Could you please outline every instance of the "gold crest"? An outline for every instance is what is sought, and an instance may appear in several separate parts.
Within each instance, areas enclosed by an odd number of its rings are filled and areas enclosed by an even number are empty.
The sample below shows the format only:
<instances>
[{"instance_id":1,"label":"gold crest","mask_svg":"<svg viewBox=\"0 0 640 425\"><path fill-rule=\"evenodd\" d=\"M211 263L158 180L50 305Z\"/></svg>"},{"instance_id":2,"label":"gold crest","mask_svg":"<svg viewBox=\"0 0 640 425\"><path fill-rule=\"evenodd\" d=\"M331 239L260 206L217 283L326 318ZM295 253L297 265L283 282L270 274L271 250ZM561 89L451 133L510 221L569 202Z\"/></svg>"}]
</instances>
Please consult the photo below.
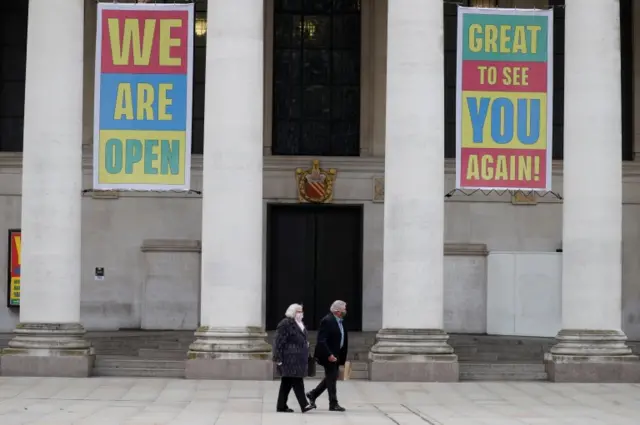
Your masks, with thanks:
<instances>
[{"instance_id":1,"label":"gold crest","mask_svg":"<svg viewBox=\"0 0 640 425\"><path fill-rule=\"evenodd\" d=\"M298 191L298 196L299 202L320 203L330 203L333 199L333 186L338 172L334 169L330 169L326 170L321 168L319 160L313 160L311 169L305 170L300 168L296 169L296 175Z\"/></svg>"}]
</instances>

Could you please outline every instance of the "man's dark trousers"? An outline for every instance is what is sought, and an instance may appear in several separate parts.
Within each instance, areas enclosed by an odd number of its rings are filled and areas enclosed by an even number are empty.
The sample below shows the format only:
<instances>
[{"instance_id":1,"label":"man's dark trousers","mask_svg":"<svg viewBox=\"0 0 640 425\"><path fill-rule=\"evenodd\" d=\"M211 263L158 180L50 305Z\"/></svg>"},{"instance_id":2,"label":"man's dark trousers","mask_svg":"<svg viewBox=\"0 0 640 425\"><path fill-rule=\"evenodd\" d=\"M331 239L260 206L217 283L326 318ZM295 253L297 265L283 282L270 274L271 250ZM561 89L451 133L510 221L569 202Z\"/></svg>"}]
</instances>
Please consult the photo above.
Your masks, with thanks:
<instances>
[{"instance_id":1,"label":"man's dark trousers","mask_svg":"<svg viewBox=\"0 0 640 425\"><path fill-rule=\"evenodd\" d=\"M338 403L336 384L339 374L339 367L345 364L348 351L348 335L346 329L342 332L338 321L333 313L329 313L320 322L314 356L318 363L325 368L325 377L315 389L308 393L311 402L315 404L315 400L326 390L328 391L330 408L341 409ZM331 356L336 357L334 362L328 361Z\"/></svg>"},{"instance_id":2,"label":"man's dark trousers","mask_svg":"<svg viewBox=\"0 0 640 425\"><path fill-rule=\"evenodd\" d=\"M326 389L329 396L329 405L334 406L338 404L337 395L337 382L339 375L339 366L337 361L332 363L328 363L324 366L325 376L318 386L309 393L313 399L319 398Z\"/></svg>"}]
</instances>

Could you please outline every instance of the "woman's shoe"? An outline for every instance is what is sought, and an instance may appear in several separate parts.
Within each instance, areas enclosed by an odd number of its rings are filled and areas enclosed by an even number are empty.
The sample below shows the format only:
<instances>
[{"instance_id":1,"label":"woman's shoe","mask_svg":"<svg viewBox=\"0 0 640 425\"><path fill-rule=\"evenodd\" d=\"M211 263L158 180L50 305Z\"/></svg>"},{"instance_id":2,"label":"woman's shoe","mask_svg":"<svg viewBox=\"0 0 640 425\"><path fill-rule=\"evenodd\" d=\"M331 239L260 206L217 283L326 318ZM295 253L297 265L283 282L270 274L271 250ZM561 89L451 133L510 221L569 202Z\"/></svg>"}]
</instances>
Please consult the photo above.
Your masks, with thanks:
<instances>
[{"instance_id":1,"label":"woman's shoe","mask_svg":"<svg viewBox=\"0 0 640 425\"><path fill-rule=\"evenodd\" d=\"M310 405L315 408L316 406L315 402L317 398L313 397L312 392L308 392L307 394L306 392L306 396L309 401Z\"/></svg>"},{"instance_id":2,"label":"woman's shoe","mask_svg":"<svg viewBox=\"0 0 640 425\"><path fill-rule=\"evenodd\" d=\"M302 409L302 413L305 413L311 410L315 409L315 406L314 406L310 404L308 405Z\"/></svg>"}]
</instances>

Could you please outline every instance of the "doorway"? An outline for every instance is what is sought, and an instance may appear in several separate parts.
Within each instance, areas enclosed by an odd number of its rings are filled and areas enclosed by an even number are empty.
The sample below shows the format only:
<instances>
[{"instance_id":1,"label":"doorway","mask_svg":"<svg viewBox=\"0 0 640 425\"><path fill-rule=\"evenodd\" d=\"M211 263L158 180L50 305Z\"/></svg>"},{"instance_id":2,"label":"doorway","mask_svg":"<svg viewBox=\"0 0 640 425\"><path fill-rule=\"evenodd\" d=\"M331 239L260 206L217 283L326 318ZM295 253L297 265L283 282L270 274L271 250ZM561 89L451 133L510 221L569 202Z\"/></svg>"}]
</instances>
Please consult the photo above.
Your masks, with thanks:
<instances>
[{"instance_id":1,"label":"doorway","mask_svg":"<svg viewBox=\"0 0 640 425\"><path fill-rule=\"evenodd\" d=\"M362 331L362 256L363 206L327 205L269 204L267 211L267 265L266 324L268 330L273 330L282 318L287 307L293 303L303 303L305 312L305 324L309 330L316 330L319 322L327 313L332 302L338 298L348 303L349 316L344 325L351 331Z\"/></svg>"}]
</instances>

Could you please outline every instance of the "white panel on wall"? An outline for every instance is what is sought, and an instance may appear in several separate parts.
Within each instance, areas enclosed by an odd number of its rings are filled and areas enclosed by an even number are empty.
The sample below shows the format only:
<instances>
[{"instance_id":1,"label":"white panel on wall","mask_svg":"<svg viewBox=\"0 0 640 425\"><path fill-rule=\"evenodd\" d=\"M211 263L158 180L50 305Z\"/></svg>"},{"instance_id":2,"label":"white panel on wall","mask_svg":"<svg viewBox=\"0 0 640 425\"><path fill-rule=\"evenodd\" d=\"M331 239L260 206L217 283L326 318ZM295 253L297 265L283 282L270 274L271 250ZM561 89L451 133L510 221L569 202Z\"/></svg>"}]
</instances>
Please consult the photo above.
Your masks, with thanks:
<instances>
[{"instance_id":1,"label":"white panel on wall","mask_svg":"<svg viewBox=\"0 0 640 425\"><path fill-rule=\"evenodd\" d=\"M562 254L545 252L491 252L488 257L487 333L497 335L508 335L554 337L561 327L561 278Z\"/></svg>"},{"instance_id":2,"label":"white panel on wall","mask_svg":"<svg viewBox=\"0 0 640 425\"><path fill-rule=\"evenodd\" d=\"M146 275L143 283L141 317L141 328L145 330L193 330L198 327L200 312L200 240L164 239L150 239L144 241L141 250L143 251L146 265Z\"/></svg>"},{"instance_id":3,"label":"white panel on wall","mask_svg":"<svg viewBox=\"0 0 640 425\"><path fill-rule=\"evenodd\" d=\"M444 330L449 333L460 333L483 334L487 332L486 321L486 257L477 255L445 255L444 260Z\"/></svg>"},{"instance_id":4,"label":"white panel on wall","mask_svg":"<svg viewBox=\"0 0 640 425\"><path fill-rule=\"evenodd\" d=\"M514 255L510 253L496 253L492 252L488 255L487 272L487 333L495 335L513 335L515 332L515 313L514 309L515 289L513 283L515 272L515 266Z\"/></svg>"},{"instance_id":5,"label":"white panel on wall","mask_svg":"<svg viewBox=\"0 0 640 425\"><path fill-rule=\"evenodd\" d=\"M515 334L522 335L548 337L555 337L561 326L561 306L562 258L560 253L521 253L515 256L516 285L515 294Z\"/></svg>"}]
</instances>

